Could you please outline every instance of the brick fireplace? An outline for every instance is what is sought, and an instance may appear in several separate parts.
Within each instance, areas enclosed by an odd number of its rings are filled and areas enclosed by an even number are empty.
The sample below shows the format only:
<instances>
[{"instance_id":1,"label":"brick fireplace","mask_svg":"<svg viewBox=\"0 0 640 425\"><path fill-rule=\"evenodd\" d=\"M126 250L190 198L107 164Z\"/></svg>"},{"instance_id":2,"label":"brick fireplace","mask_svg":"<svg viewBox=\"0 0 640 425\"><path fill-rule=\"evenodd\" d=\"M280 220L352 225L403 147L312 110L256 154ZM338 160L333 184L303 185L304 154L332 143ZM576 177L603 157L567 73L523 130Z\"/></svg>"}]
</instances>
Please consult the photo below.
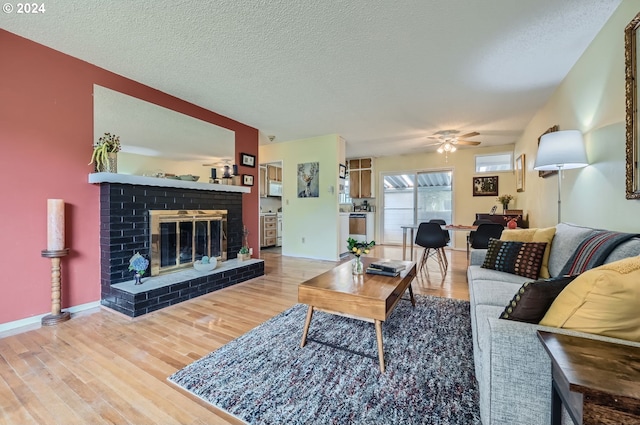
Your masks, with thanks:
<instances>
[{"instance_id":1,"label":"brick fireplace","mask_svg":"<svg viewBox=\"0 0 640 425\"><path fill-rule=\"evenodd\" d=\"M238 187L158 179L150 177L129 176L109 173L97 173L89 175L89 183L100 183L100 232L101 304L131 317L139 316L264 274L264 261L254 260L236 264L235 258L242 244L242 193L247 189ZM118 284L132 280L132 272L128 271L129 260L136 251L147 257L150 253L150 235L149 210L227 210L226 256L229 260L220 271L202 275L193 273L193 269L182 272L176 272L168 284L159 287L156 283L148 284L149 290L144 289L144 283L131 291ZM146 272L147 280L157 279Z\"/></svg>"}]
</instances>

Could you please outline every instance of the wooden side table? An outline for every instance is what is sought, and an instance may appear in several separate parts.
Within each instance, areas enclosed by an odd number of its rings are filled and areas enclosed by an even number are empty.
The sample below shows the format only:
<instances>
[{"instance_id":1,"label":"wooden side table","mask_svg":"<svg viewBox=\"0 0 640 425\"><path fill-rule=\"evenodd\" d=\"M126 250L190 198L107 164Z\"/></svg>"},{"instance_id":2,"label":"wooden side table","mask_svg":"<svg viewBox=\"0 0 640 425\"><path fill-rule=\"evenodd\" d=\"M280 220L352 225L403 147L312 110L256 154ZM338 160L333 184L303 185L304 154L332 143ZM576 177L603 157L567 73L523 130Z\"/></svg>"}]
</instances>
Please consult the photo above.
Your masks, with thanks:
<instances>
[{"instance_id":1,"label":"wooden side table","mask_svg":"<svg viewBox=\"0 0 640 425\"><path fill-rule=\"evenodd\" d=\"M597 424L614 425L640 425L640 347L636 347L590 339L547 332L538 331L539 338L552 361L552 408L551 425L561 425L562 404L566 408L575 424L593 425Z\"/></svg>"}]
</instances>

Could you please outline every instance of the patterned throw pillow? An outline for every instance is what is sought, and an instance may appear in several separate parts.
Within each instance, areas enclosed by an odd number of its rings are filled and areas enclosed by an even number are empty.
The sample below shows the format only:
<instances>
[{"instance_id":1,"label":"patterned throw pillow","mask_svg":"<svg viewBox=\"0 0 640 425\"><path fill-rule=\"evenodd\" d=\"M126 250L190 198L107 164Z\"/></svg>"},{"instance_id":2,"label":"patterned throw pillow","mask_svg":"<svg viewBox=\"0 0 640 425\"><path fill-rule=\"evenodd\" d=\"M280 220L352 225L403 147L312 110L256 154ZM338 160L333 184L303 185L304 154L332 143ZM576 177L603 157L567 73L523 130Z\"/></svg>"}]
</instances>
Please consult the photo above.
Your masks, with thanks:
<instances>
[{"instance_id":1,"label":"patterned throw pillow","mask_svg":"<svg viewBox=\"0 0 640 425\"><path fill-rule=\"evenodd\" d=\"M544 253L547 243L543 242L524 242L504 241L493 238L489 240L487 253L482 267L486 268L518 275L532 279L537 279L540 271L543 259Z\"/></svg>"},{"instance_id":2,"label":"patterned throw pillow","mask_svg":"<svg viewBox=\"0 0 640 425\"><path fill-rule=\"evenodd\" d=\"M576 276L567 276L540 280L524 283L506 307L500 317L502 319L538 324L543 318L556 298L562 291Z\"/></svg>"},{"instance_id":3,"label":"patterned throw pillow","mask_svg":"<svg viewBox=\"0 0 640 425\"><path fill-rule=\"evenodd\" d=\"M556 231L556 227L552 227L548 228L511 229L505 229L502 233L500 239L506 241L531 242L546 242L547 244L544 255L539 277L542 279L550 277L548 266L549 257L553 239Z\"/></svg>"}]
</instances>

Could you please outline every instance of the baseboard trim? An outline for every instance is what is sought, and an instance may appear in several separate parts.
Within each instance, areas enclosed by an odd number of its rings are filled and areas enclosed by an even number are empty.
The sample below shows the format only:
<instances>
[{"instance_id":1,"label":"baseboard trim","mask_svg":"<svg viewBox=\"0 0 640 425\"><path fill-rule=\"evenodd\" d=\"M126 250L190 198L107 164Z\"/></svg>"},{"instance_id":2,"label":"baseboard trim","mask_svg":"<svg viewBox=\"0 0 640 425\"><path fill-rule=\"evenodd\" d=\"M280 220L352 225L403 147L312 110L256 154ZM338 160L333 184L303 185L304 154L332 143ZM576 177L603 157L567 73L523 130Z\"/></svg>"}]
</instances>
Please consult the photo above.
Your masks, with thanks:
<instances>
[{"instance_id":1,"label":"baseboard trim","mask_svg":"<svg viewBox=\"0 0 640 425\"><path fill-rule=\"evenodd\" d=\"M0 338L12 334L22 332L40 327L42 318L51 313L49 312L43 314L27 318L1 324L0 325ZM64 308L63 311L67 311L72 314L81 312L95 308L100 308L100 301L97 301L70 307L68 308Z\"/></svg>"}]
</instances>

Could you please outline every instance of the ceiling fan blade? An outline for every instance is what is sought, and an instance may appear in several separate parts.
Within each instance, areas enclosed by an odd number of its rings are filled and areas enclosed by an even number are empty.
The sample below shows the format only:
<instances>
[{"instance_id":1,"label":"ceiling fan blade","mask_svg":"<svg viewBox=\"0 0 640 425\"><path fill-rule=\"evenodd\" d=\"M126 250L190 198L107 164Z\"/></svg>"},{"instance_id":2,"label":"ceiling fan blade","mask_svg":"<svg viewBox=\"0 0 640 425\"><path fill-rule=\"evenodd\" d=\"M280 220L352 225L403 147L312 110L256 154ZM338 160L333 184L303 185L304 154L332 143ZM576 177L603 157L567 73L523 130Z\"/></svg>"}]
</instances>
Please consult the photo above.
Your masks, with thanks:
<instances>
[{"instance_id":1,"label":"ceiling fan blade","mask_svg":"<svg viewBox=\"0 0 640 425\"><path fill-rule=\"evenodd\" d=\"M458 140L456 143L456 144L461 145L476 146L480 144L481 144L481 142L475 141Z\"/></svg>"},{"instance_id":2,"label":"ceiling fan blade","mask_svg":"<svg viewBox=\"0 0 640 425\"><path fill-rule=\"evenodd\" d=\"M431 143L423 146L437 146L443 144L440 142L434 142L436 143Z\"/></svg>"},{"instance_id":3,"label":"ceiling fan blade","mask_svg":"<svg viewBox=\"0 0 640 425\"><path fill-rule=\"evenodd\" d=\"M438 140L444 138L441 136L429 136L426 138L432 139L436 139Z\"/></svg>"},{"instance_id":4,"label":"ceiling fan blade","mask_svg":"<svg viewBox=\"0 0 640 425\"><path fill-rule=\"evenodd\" d=\"M471 132L464 135L458 136L458 138L463 138L474 137L480 135L480 133L476 132Z\"/></svg>"}]
</instances>

